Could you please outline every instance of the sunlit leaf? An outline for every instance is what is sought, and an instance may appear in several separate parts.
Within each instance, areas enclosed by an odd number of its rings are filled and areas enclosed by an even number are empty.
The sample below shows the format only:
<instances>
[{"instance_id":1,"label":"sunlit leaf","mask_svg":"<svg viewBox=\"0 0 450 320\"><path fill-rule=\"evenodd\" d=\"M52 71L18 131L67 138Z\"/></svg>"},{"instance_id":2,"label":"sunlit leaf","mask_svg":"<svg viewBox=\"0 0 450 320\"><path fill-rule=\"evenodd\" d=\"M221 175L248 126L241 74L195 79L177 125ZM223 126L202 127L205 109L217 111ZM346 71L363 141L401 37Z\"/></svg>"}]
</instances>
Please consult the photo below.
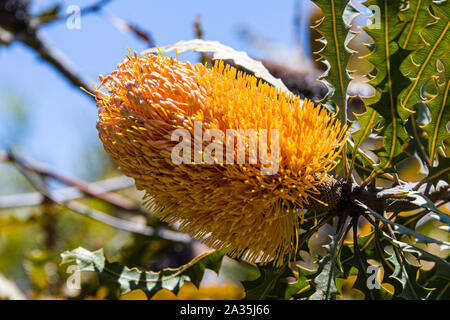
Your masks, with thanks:
<instances>
[{"instance_id":1,"label":"sunlit leaf","mask_svg":"<svg viewBox=\"0 0 450 320\"><path fill-rule=\"evenodd\" d=\"M419 49L412 52L400 65L400 70L404 75L410 79L410 84L400 93L399 100L399 115L404 119L413 112L412 107L416 104L426 100L423 96L423 89L429 79L438 73L437 66L438 60L449 61L448 53L450 49L450 38L447 33L450 27L450 2L442 5L431 5L432 13L429 14L436 20L421 30L420 34L425 45Z\"/></svg>"},{"instance_id":2,"label":"sunlit leaf","mask_svg":"<svg viewBox=\"0 0 450 320\"><path fill-rule=\"evenodd\" d=\"M149 299L157 292L162 289L167 289L176 295L185 282L191 282L198 287L202 279L206 269L210 269L218 273L220 268L223 256L226 254L226 249L204 253L187 264L175 269L170 268L164 269L158 272L148 271L141 271L135 268L131 269L116 263L111 263L106 260L102 249L92 252L80 247L72 251L68 251L61 254L62 260L62 264L72 263L79 267L80 271L95 271L99 276L101 281L119 285L121 295L128 293L136 289L142 289Z\"/></svg>"},{"instance_id":3,"label":"sunlit leaf","mask_svg":"<svg viewBox=\"0 0 450 320\"><path fill-rule=\"evenodd\" d=\"M449 216L445 213L439 210L430 199L418 192L409 192L405 195L413 199L411 202L421 207L429 210L432 212L429 216L432 218L442 222L443 223L447 224L447 226L446 231L450 231L450 216Z\"/></svg>"}]
</instances>

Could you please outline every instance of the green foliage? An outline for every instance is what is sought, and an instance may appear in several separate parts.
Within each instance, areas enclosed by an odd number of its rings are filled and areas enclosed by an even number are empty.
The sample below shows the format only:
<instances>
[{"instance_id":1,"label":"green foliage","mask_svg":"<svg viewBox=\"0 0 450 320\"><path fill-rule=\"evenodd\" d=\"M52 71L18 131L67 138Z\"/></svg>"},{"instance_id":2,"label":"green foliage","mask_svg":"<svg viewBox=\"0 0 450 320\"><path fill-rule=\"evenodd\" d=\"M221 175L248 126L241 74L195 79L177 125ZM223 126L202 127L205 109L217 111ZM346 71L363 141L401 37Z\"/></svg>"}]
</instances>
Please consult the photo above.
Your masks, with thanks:
<instances>
[{"instance_id":1,"label":"green foliage","mask_svg":"<svg viewBox=\"0 0 450 320\"><path fill-rule=\"evenodd\" d=\"M442 179L449 181L449 161L446 154L446 143L450 137L449 130L448 94L450 70L448 29L450 24L448 1L405 1L369 0L364 2L365 6L375 10L374 23L362 28L374 41L366 44L371 51L364 58L373 65L373 70L367 75L369 84L374 88L374 96L362 97L366 111L356 115L356 130L352 131L344 162L350 161L348 167L359 175L362 188L381 176L396 180L385 173L398 174L398 165L407 157L418 157L428 171L428 177L423 178L416 188L426 182L434 184ZM353 288L363 293L367 299L381 299L400 298L407 299L442 298L448 295L447 288L449 267L448 258L449 239L436 239L415 231L421 218L434 219L441 230L449 232L449 219L447 214L438 209L434 203L418 192L399 192L396 196L425 209L410 217L399 217L397 212L391 215L394 219L387 218L385 212L377 212L359 202L365 217L372 225L373 231L364 237L359 236L354 225L353 245L344 242L339 249L334 262L332 258L337 239L327 246L328 254L319 260L319 273L311 280L311 285L317 289L309 298L331 298L337 295L340 284L349 277L356 276ZM353 53L348 47L348 42L355 36L349 28L355 13L348 0L342 2L319 0L314 2L321 8L324 16L315 28L323 37L320 41L325 44L320 53L321 58L328 68L322 77L329 90L323 102L332 106L338 116L344 123L348 122L348 87L351 77L348 67L349 56ZM383 286L375 290L369 290L367 285L369 261L376 261L385 272L381 282L391 286L389 291ZM370 137L382 138L382 147L374 150L376 157L361 149L362 144ZM426 271L420 266L421 261L429 261L435 266ZM440 256L431 253L430 248L433 244L439 248ZM412 244L399 241L400 237L407 237ZM412 255L420 265L412 263ZM440 284L434 277L443 277ZM350 181L349 173L344 171Z\"/></svg>"},{"instance_id":2,"label":"green foliage","mask_svg":"<svg viewBox=\"0 0 450 320\"><path fill-rule=\"evenodd\" d=\"M368 207L362 203L358 202L360 206L372 214L375 218L379 219L383 222L392 226L395 228L396 232L398 232L402 235L409 235L413 237L415 242L420 243L428 244L433 243L440 245L444 250L450 248L450 243L436 239L431 238L427 236L420 234L400 224L394 222L384 217L378 213Z\"/></svg>"},{"instance_id":3,"label":"green foliage","mask_svg":"<svg viewBox=\"0 0 450 320\"><path fill-rule=\"evenodd\" d=\"M370 25L364 28L364 29L372 38L375 43L372 51L365 59L374 65L373 73L369 75L369 84L375 88L375 94L371 97L365 97L363 99L368 110L372 108L378 112L382 117L382 128L378 133L384 136L384 144L382 149L378 151L377 155L380 160L376 167L368 179L372 179L376 175L383 172L392 172L394 169L394 165L404 158L402 146L407 138L404 131L396 109L396 98L407 81L396 68L405 57L405 53L401 51L396 41L402 29L402 23L398 18L398 14L400 10L398 3L393 1L370 0L364 3L367 6L376 6L380 11L381 15L380 28L370 28Z\"/></svg>"},{"instance_id":4,"label":"green foliage","mask_svg":"<svg viewBox=\"0 0 450 320\"><path fill-rule=\"evenodd\" d=\"M401 2L382 0L369 0L364 2L364 6L377 8L380 14L374 24L362 28L373 40L374 44L367 44L372 51L364 58L374 66L367 82L375 88L375 95L363 98L366 108L366 112L356 117L361 127L351 135L356 148L348 148L352 151L350 167L355 169L363 178L363 186L380 174L387 172L396 172L396 165L409 154L415 155L420 154L430 169L437 165L437 149L444 147L444 142L449 136L448 126L449 112L445 112L448 102L448 81L450 69L448 53L449 49L449 5L447 1L438 4L431 1L408 1L409 5L405 6ZM348 102L347 89L351 77L346 66L351 52L347 46L353 35L348 27L355 14L349 2L315 1L325 15L316 28L322 34L324 46L320 54L328 69L322 77L330 90L325 100L342 107L336 113L341 120L347 121L346 109ZM366 137L371 134L377 134L384 139L383 147L376 152L378 161L369 161L361 159L359 147ZM425 124L417 125L413 113L420 115L416 110L419 103L427 106L430 120ZM369 166L373 172L368 176L366 171ZM405 131L406 126L418 134ZM420 136L419 130L424 131L425 137Z\"/></svg>"},{"instance_id":5,"label":"green foliage","mask_svg":"<svg viewBox=\"0 0 450 320\"><path fill-rule=\"evenodd\" d=\"M417 192L409 192L405 195L413 199L411 202L417 205L430 211L429 217L437 220L440 221L445 224L450 225L450 217L435 206L432 201L431 201L427 198L421 194ZM446 226L446 231L450 231Z\"/></svg>"}]
</instances>

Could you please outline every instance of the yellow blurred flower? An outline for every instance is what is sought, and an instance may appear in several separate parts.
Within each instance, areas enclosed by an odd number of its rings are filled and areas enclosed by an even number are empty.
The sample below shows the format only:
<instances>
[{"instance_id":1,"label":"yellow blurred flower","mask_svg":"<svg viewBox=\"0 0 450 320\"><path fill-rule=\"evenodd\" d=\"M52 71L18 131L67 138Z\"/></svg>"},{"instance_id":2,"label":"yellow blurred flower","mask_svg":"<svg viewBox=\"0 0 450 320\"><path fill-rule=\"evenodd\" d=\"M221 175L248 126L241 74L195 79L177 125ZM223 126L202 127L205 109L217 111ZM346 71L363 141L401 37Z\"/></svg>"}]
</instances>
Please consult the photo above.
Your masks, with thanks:
<instances>
[{"instance_id":1,"label":"yellow blurred flower","mask_svg":"<svg viewBox=\"0 0 450 320\"><path fill-rule=\"evenodd\" d=\"M168 57L151 55L139 57L135 54L122 62L115 71L100 78L101 83L96 91L99 110L97 128L105 149L119 166L121 171L134 179L139 190L145 190L144 204L163 220L171 224L178 222L178 229L214 248L228 247L229 256L238 256L250 262L268 262L274 259L276 265L282 264L284 255L292 253L296 245L300 208L307 208L320 192L317 187L330 179L327 174L335 167L347 130L323 108L316 108L310 100L303 102L297 97L274 88L219 62L211 70L200 64L192 65ZM274 175L261 174L262 164L227 164L221 163L175 164L170 156L178 141L172 141L172 133L177 129L184 129L194 136L194 123L201 121L204 129L218 129L224 132L228 129L255 130L278 130L279 152L279 169ZM268 154L274 153L273 146L269 145ZM246 147L245 159L250 159L250 154ZM197 149L192 145L192 159ZM244 136L246 146L251 142Z\"/></svg>"}]
</instances>

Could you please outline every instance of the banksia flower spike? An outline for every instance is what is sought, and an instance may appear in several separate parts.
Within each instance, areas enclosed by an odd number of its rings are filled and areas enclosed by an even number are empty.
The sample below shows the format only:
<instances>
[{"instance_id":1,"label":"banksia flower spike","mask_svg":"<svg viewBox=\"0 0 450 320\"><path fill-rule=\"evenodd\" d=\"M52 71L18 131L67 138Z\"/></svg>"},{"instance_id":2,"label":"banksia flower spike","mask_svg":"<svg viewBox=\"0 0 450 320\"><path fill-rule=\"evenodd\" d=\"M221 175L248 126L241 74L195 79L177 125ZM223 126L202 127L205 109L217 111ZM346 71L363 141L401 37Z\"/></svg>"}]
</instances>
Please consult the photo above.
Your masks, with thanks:
<instances>
[{"instance_id":1,"label":"banksia flower spike","mask_svg":"<svg viewBox=\"0 0 450 320\"><path fill-rule=\"evenodd\" d=\"M145 191L144 205L169 224L178 223L177 228L208 245L217 248L228 247L229 256L238 256L249 262L268 262L274 260L275 265L282 265L284 255L293 253L297 240L300 209L313 207L312 203L320 204L320 188L331 178L326 174L334 168L345 138L346 129L323 108L316 108L310 100L303 102L297 97L274 88L219 62L210 70L201 64L192 65L164 56L149 55L141 57L135 55L124 60L114 72L100 78L101 83L96 91L99 110L97 128L105 149L119 166L121 171L135 180L137 188ZM266 150L250 150L256 140L262 146L261 142L268 141ZM239 149L239 138L245 147L243 155ZM180 129L190 137L175 134ZM180 148L180 140L191 142ZM174 160L174 148L180 156ZM230 137L227 130L233 130L235 135ZM203 138L196 139L198 133L203 134ZM227 133L220 137L217 132Z\"/></svg>"}]
</instances>

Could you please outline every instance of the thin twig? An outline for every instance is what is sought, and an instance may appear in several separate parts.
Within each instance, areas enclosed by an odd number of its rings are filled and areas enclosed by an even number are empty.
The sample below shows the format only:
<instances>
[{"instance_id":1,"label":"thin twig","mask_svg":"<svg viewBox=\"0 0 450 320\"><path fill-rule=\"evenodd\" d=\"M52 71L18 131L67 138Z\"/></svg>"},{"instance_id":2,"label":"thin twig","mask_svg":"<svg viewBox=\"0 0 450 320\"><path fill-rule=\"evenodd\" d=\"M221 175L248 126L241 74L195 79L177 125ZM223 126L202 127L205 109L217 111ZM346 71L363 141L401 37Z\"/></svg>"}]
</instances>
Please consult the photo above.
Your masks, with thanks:
<instances>
[{"instance_id":1,"label":"thin twig","mask_svg":"<svg viewBox=\"0 0 450 320\"><path fill-rule=\"evenodd\" d=\"M191 242L191 238L187 234L183 234L169 230L160 229L156 229L152 227L141 224L139 224L126 220L115 217L72 200L61 203L51 199L54 202L61 205L74 212L90 218L118 229L122 230L147 236L158 236L165 239L178 242L184 242L186 243Z\"/></svg>"}]
</instances>

